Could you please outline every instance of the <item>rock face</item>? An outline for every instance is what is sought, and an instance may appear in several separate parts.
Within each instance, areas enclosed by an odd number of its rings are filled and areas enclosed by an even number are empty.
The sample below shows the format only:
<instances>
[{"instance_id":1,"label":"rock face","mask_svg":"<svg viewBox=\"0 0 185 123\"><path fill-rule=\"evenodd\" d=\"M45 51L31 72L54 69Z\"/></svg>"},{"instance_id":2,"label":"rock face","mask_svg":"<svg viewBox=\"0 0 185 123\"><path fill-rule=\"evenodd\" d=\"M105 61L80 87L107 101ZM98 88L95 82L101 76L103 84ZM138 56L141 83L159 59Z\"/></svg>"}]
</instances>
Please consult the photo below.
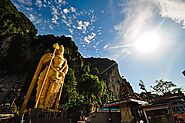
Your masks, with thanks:
<instances>
[{"instance_id":1,"label":"rock face","mask_svg":"<svg viewBox=\"0 0 185 123\"><path fill-rule=\"evenodd\" d=\"M99 69L99 74L100 78L101 78L106 81L107 87L109 91L113 97L118 99L122 98L122 99L126 97L130 94L133 93L133 90L129 83L129 82L126 81L126 79L122 78L119 73L118 66L118 65L115 61L105 58L86 58L85 60L90 63L92 68L95 67Z\"/></svg>"},{"instance_id":2,"label":"rock face","mask_svg":"<svg viewBox=\"0 0 185 123\"><path fill-rule=\"evenodd\" d=\"M0 35L5 35L14 33L19 34L23 34L30 33L35 34L37 33L37 29L35 29L34 25L32 23L23 13L19 12L18 11L14 5L12 4L10 0L1 0L0 3Z\"/></svg>"}]
</instances>

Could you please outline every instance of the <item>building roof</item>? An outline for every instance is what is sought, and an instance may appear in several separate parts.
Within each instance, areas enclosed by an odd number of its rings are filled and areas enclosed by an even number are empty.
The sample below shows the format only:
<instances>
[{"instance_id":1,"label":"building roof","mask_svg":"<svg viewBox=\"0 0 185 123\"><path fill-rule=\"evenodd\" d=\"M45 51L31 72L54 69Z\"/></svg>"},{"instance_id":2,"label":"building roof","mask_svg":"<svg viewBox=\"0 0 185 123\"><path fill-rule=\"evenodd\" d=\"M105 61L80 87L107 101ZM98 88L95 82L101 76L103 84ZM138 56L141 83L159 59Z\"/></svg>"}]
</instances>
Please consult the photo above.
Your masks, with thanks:
<instances>
[{"instance_id":1,"label":"building roof","mask_svg":"<svg viewBox=\"0 0 185 123\"><path fill-rule=\"evenodd\" d=\"M118 107L125 104L132 103L132 102L136 103L140 105L144 105L148 104L148 102L140 100L129 98L131 99L125 99L127 100L113 102L105 104L104 105L103 107L105 108L106 107Z\"/></svg>"}]
</instances>

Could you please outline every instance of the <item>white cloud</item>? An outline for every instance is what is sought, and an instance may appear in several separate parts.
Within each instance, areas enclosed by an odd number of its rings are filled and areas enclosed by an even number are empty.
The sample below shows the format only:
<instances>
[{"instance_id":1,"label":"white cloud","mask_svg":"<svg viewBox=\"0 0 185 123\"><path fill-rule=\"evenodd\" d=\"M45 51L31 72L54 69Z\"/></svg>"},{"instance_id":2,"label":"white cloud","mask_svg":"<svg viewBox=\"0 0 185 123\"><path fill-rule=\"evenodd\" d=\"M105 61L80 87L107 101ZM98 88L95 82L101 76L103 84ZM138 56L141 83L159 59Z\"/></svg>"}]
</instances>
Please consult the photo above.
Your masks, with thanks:
<instances>
[{"instance_id":1,"label":"white cloud","mask_svg":"<svg viewBox=\"0 0 185 123\"><path fill-rule=\"evenodd\" d=\"M43 4L41 0L36 0L36 4L38 7L42 7L42 3Z\"/></svg>"},{"instance_id":2,"label":"white cloud","mask_svg":"<svg viewBox=\"0 0 185 123\"><path fill-rule=\"evenodd\" d=\"M115 26L115 30L118 31L120 40L124 41L124 43L131 43L144 31L150 30L154 30L156 29L156 25L154 24L154 20L155 20L157 16L161 15L161 17L166 18L171 18L169 19L176 21L174 22L181 23L184 27L185 25L185 13L184 15L185 7L185 1L183 0L129 0L127 4L123 3L123 8L124 20L119 24Z\"/></svg>"},{"instance_id":3,"label":"white cloud","mask_svg":"<svg viewBox=\"0 0 185 123\"><path fill-rule=\"evenodd\" d=\"M77 10L75 6L67 5L68 3L64 0L56 0L52 1L44 0L35 0L35 3L30 0L18 0L21 1L20 8L23 7L24 12L34 24L35 26L39 28L39 33L44 34L44 33L47 28L47 27L52 30L56 30L55 29L59 30L62 28L67 31L67 33L73 36L74 36L76 41L79 41L79 43L85 45L87 49L85 50L89 51L88 47L90 42L95 41L92 43L96 44L95 39L96 39L96 35L100 34L102 29L95 25L96 18L94 10L85 10L81 11ZM30 6L24 6L25 1L31 1L32 5ZM48 16L49 16L53 17L51 18L45 17L44 14L45 16L44 10L46 10L47 8ZM94 33L94 30L98 30L97 34ZM36 5L37 6L35 9L31 9ZM92 48L96 49L95 47ZM27 9L24 8L28 7L27 8Z\"/></svg>"},{"instance_id":4,"label":"white cloud","mask_svg":"<svg viewBox=\"0 0 185 123\"><path fill-rule=\"evenodd\" d=\"M63 8L63 12L66 14L70 12L66 7L64 10Z\"/></svg>"},{"instance_id":5,"label":"white cloud","mask_svg":"<svg viewBox=\"0 0 185 123\"><path fill-rule=\"evenodd\" d=\"M125 56L129 55L132 50L134 42L138 37L142 33L146 31L153 30L153 31L157 30L160 25L160 23L156 24L156 19L161 19L161 23L164 21L160 18L162 17L163 19L167 18L172 20L177 23L180 23L184 28L185 26L185 13L184 15L185 9L185 0L127 0L127 2L124 1L126 0L122 0L123 2L122 7L122 11L124 18L125 19L113 28L118 32L118 36L115 40L120 44L115 51L111 53L116 54L115 52L117 52L124 49L124 52L121 53ZM117 56L114 58L118 59L118 57L123 57L121 56ZM108 49L115 46L111 45L110 46L112 47L108 47ZM110 0L111 3L112 0Z\"/></svg>"},{"instance_id":6,"label":"white cloud","mask_svg":"<svg viewBox=\"0 0 185 123\"><path fill-rule=\"evenodd\" d=\"M184 27L185 25L185 13L184 15L185 9L185 1L183 0L159 0L160 2L161 15L162 17L166 17L171 19L178 23L181 23Z\"/></svg>"},{"instance_id":7,"label":"white cloud","mask_svg":"<svg viewBox=\"0 0 185 123\"><path fill-rule=\"evenodd\" d=\"M58 2L64 5L68 4L67 3L65 0L58 0Z\"/></svg>"},{"instance_id":8,"label":"white cloud","mask_svg":"<svg viewBox=\"0 0 185 123\"><path fill-rule=\"evenodd\" d=\"M17 7L15 8L20 9L22 7L18 4L16 3L12 3ZM13 1L12 0L12 2L13 2Z\"/></svg>"},{"instance_id":9,"label":"white cloud","mask_svg":"<svg viewBox=\"0 0 185 123\"><path fill-rule=\"evenodd\" d=\"M141 33L148 30L154 30L156 27L154 20L156 17L159 11L158 7L159 3L155 1L158 1L156 0L129 0L126 2L123 0L122 12L124 17L123 21L114 27L118 34L115 39L117 42L108 46L107 49L108 51L109 49L112 55L112 58L117 60L121 60L131 54L131 50L132 52L134 42ZM119 44L119 46L114 46L117 44ZM110 0L111 3L112 0ZM116 54L118 55L113 55Z\"/></svg>"},{"instance_id":10,"label":"white cloud","mask_svg":"<svg viewBox=\"0 0 185 123\"><path fill-rule=\"evenodd\" d=\"M55 14L52 19L52 22L56 24L59 24L57 22L58 18L57 14L56 16Z\"/></svg>"},{"instance_id":11,"label":"white cloud","mask_svg":"<svg viewBox=\"0 0 185 123\"><path fill-rule=\"evenodd\" d=\"M85 21L84 24L87 28L90 24L90 22Z\"/></svg>"},{"instance_id":12,"label":"white cloud","mask_svg":"<svg viewBox=\"0 0 185 123\"><path fill-rule=\"evenodd\" d=\"M90 24L91 23L87 21L81 22L83 21L78 21L77 29L79 30L83 30L82 31L84 34L85 32L89 26Z\"/></svg>"},{"instance_id":13,"label":"white cloud","mask_svg":"<svg viewBox=\"0 0 185 123\"><path fill-rule=\"evenodd\" d=\"M32 2L28 0L18 0L20 3L26 5L31 6L32 4Z\"/></svg>"},{"instance_id":14,"label":"white cloud","mask_svg":"<svg viewBox=\"0 0 185 123\"><path fill-rule=\"evenodd\" d=\"M65 15L63 13L62 18L62 19L66 20L67 19Z\"/></svg>"},{"instance_id":15,"label":"white cloud","mask_svg":"<svg viewBox=\"0 0 185 123\"><path fill-rule=\"evenodd\" d=\"M73 36L71 35L66 35L64 36L69 37L73 40Z\"/></svg>"},{"instance_id":16,"label":"white cloud","mask_svg":"<svg viewBox=\"0 0 185 123\"><path fill-rule=\"evenodd\" d=\"M70 11L76 13L76 8L72 7L70 9L72 10Z\"/></svg>"},{"instance_id":17,"label":"white cloud","mask_svg":"<svg viewBox=\"0 0 185 123\"><path fill-rule=\"evenodd\" d=\"M138 1L133 0L129 2L128 7L125 7L124 5L123 13L124 11L125 18L120 24L115 26L115 30L117 30L119 34L120 38L119 36L120 39L125 41L125 43L129 43L135 40L140 33L141 32L145 29L150 28L152 28L153 20L154 16L155 18L156 10L156 6L155 2L150 2L153 0L136 0Z\"/></svg>"},{"instance_id":18,"label":"white cloud","mask_svg":"<svg viewBox=\"0 0 185 123\"><path fill-rule=\"evenodd\" d=\"M102 48L106 49L109 45L107 44Z\"/></svg>"},{"instance_id":19,"label":"white cloud","mask_svg":"<svg viewBox=\"0 0 185 123\"><path fill-rule=\"evenodd\" d=\"M68 8L63 9L63 13L65 14L72 13L70 12L75 13L76 13L76 8L72 7Z\"/></svg>"},{"instance_id":20,"label":"white cloud","mask_svg":"<svg viewBox=\"0 0 185 123\"><path fill-rule=\"evenodd\" d=\"M95 40L96 35L93 31L91 34L84 37L84 43L85 41L88 45L94 38Z\"/></svg>"},{"instance_id":21,"label":"white cloud","mask_svg":"<svg viewBox=\"0 0 185 123\"><path fill-rule=\"evenodd\" d=\"M28 11L32 11L33 9L34 8L26 7L24 8Z\"/></svg>"},{"instance_id":22,"label":"white cloud","mask_svg":"<svg viewBox=\"0 0 185 123\"><path fill-rule=\"evenodd\" d=\"M73 33L73 30L71 29L69 29L70 33Z\"/></svg>"},{"instance_id":23,"label":"white cloud","mask_svg":"<svg viewBox=\"0 0 185 123\"><path fill-rule=\"evenodd\" d=\"M51 25L49 25L49 28L53 30L55 28Z\"/></svg>"},{"instance_id":24,"label":"white cloud","mask_svg":"<svg viewBox=\"0 0 185 123\"><path fill-rule=\"evenodd\" d=\"M91 22L90 20L91 23L96 21L95 16L93 14L91 17Z\"/></svg>"},{"instance_id":25,"label":"white cloud","mask_svg":"<svg viewBox=\"0 0 185 123\"><path fill-rule=\"evenodd\" d=\"M78 21L78 24L77 29L81 30L83 28L82 21Z\"/></svg>"},{"instance_id":26,"label":"white cloud","mask_svg":"<svg viewBox=\"0 0 185 123\"><path fill-rule=\"evenodd\" d=\"M30 14L29 17L30 21L34 22L36 18L33 14Z\"/></svg>"},{"instance_id":27,"label":"white cloud","mask_svg":"<svg viewBox=\"0 0 185 123\"><path fill-rule=\"evenodd\" d=\"M40 24L44 21L40 19L36 19L35 22L35 24Z\"/></svg>"},{"instance_id":28,"label":"white cloud","mask_svg":"<svg viewBox=\"0 0 185 123\"><path fill-rule=\"evenodd\" d=\"M57 8L53 7L52 8L52 15L59 15L59 12Z\"/></svg>"}]
</instances>

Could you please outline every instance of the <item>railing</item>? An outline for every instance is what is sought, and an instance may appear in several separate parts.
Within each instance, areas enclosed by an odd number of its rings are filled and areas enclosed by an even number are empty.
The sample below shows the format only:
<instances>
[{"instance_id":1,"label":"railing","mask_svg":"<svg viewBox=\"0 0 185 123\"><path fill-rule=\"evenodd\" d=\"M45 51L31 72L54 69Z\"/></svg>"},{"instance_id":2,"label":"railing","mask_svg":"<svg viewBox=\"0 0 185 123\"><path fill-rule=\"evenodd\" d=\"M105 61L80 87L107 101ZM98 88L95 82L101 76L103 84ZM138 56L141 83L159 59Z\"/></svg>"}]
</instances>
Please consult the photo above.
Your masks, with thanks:
<instances>
[{"instance_id":1,"label":"railing","mask_svg":"<svg viewBox=\"0 0 185 123\"><path fill-rule=\"evenodd\" d=\"M33 109L31 112L27 113L24 114L24 118L23 118L25 122L30 122L31 120L31 123L46 123L44 122L51 123L74 123L74 122L76 123L76 119L74 118L67 118L65 113L63 112L46 111L42 111L39 109Z\"/></svg>"}]
</instances>

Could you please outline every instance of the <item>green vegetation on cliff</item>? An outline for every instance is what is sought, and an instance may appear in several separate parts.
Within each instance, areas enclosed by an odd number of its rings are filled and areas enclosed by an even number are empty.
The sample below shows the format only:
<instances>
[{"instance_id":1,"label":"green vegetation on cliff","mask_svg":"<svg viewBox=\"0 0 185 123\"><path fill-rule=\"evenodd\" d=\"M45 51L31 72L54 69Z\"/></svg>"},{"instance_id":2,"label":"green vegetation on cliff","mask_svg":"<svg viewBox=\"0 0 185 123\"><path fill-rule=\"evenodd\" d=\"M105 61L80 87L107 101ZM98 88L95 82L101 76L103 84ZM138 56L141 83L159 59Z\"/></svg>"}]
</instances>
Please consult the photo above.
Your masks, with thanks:
<instances>
[{"instance_id":1,"label":"green vegetation on cliff","mask_svg":"<svg viewBox=\"0 0 185 123\"><path fill-rule=\"evenodd\" d=\"M17 11L17 10L13 4L12 5L11 1L7 0L1 0L0 3L0 35L18 34L23 34L21 35L28 33L36 34L37 32L37 31L34 26L28 18L22 13Z\"/></svg>"}]
</instances>

